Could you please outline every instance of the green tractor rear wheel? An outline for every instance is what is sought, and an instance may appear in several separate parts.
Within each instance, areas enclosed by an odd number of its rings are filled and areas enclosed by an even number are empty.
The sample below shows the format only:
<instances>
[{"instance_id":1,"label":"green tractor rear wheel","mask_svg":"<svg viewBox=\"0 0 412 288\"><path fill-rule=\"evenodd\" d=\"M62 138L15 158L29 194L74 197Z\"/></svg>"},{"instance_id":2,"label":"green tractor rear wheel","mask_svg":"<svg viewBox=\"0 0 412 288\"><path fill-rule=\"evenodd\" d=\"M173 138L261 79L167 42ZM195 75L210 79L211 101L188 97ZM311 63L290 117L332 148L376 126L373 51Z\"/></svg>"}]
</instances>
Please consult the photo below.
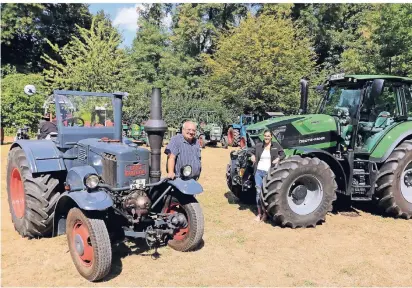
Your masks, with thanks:
<instances>
[{"instance_id":1,"label":"green tractor rear wheel","mask_svg":"<svg viewBox=\"0 0 412 288\"><path fill-rule=\"evenodd\" d=\"M376 197L378 198L378 206L386 213L395 217L399 217L409 219L412 217L412 140L406 140L393 151L380 169L377 181Z\"/></svg>"},{"instance_id":2,"label":"green tractor rear wheel","mask_svg":"<svg viewBox=\"0 0 412 288\"><path fill-rule=\"evenodd\" d=\"M337 184L335 180L335 176L329 165L317 158L303 158L297 155L288 158L281 162L277 168L270 170L263 184L264 188L261 194L261 198L263 205L268 213L278 225L294 228L315 226L319 223L325 221L326 214L332 210L332 204L336 199Z\"/></svg>"}]
</instances>

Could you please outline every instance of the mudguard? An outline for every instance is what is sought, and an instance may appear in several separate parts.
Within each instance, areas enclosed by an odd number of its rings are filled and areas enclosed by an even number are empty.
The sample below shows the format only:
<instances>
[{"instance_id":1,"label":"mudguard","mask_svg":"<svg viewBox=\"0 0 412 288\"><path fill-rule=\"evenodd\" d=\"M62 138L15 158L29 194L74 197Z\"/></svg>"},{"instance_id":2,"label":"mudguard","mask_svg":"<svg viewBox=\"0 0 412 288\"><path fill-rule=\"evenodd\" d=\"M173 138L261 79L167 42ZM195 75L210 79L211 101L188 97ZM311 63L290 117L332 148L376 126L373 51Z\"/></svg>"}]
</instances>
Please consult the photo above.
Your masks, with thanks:
<instances>
[{"instance_id":1,"label":"mudguard","mask_svg":"<svg viewBox=\"0 0 412 288\"><path fill-rule=\"evenodd\" d=\"M49 140L18 140L12 144L11 149L15 147L20 146L24 152L26 156L29 166L31 173L39 173L57 171L62 171L66 170L62 154L58 149L53 141Z\"/></svg>"},{"instance_id":2,"label":"mudguard","mask_svg":"<svg viewBox=\"0 0 412 288\"><path fill-rule=\"evenodd\" d=\"M412 139L412 121L408 121L399 124L395 126L378 140L376 144L373 148L370 156L370 160L376 162L381 163L386 161L389 156L393 151L400 143L406 139Z\"/></svg>"},{"instance_id":3,"label":"mudguard","mask_svg":"<svg viewBox=\"0 0 412 288\"><path fill-rule=\"evenodd\" d=\"M294 149L296 150L294 154L302 155L306 155L313 154L321 160L325 162L330 166L336 177L336 181L338 185L339 190L346 192L348 187L347 178L345 171L341 164L341 163L334 158L334 156L327 152L323 150L319 149L302 147L293 147L289 149Z\"/></svg>"},{"instance_id":4,"label":"mudguard","mask_svg":"<svg viewBox=\"0 0 412 288\"><path fill-rule=\"evenodd\" d=\"M89 192L85 191L78 191L74 192L66 192L61 195L58 200L54 210L53 229L53 236L65 234L66 224L66 218L68 213L71 208L77 207L84 210L93 211L103 211L113 206L113 202L110 196L104 191Z\"/></svg>"},{"instance_id":5,"label":"mudguard","mask_svg":"<svg viewBox=\"0 0 412 288\"><path fill-rule=\"evenodd\" d=\"M168 180L168 183L176 188L181 192L184 194L189 195L194 195L199 194L203 192L203 188L202 187L198 182L193 179L185 180L180 179L182 178L177 178L174 180Z\"/></svg>"},{"instance_id":6,"label":"mudguard","mask_svg":"<svg viewBox=\"0 0 412 288\"><path fill-rule=\"evenodd\" d=\"M70 190L72 191L87 190L87 188L84 184L84 178L89 174L98 174L95 169L91 166L87 165L83 166L80 166L71 168L68 172L66 179L66 183L70 186Z\"/></svg>"}]
</instances>

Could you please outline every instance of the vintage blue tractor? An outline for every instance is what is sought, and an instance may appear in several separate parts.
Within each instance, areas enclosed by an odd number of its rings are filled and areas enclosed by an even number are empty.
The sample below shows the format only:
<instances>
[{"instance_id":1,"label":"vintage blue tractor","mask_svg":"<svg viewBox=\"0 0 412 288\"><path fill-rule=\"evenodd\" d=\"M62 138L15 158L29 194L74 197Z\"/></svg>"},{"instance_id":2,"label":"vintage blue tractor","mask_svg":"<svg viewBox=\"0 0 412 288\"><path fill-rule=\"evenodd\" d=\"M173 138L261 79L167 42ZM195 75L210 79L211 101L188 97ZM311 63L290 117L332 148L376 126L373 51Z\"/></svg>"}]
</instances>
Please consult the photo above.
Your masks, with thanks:
<instances>
[{"instance_id":1,"label":"vintage blue tractor","mask_svg":"<svg viewBox=\"0 0 412 288\"><path fill-rule=\"evenodd\" d=\"M191 166L184 166L181 172L182 178L170 180L161 178L160 163L161 145L164 133L167 127L162 118L160 89L154 88L152 92L151 117L145 126L150 144L150 151L139 147L130 141L122 141L122 102L127 93L100 93L54 90L52 100L58 131L46 140L20 140L13 143L8 155L7 182L8 201L14 227L21 236L31 238L67 234L68 245L73 262L79 273L91 282L104 278L110 271L112 259L111 242L125 238L143 238L150 247L158 247L165 244L178 251L189 251L195 249L202 240L204 229L204 219L201 207L194 196L203 191L202 186L191 177ZM96 109L105 113L95 113Z\"/></svg>"}]
</instances>

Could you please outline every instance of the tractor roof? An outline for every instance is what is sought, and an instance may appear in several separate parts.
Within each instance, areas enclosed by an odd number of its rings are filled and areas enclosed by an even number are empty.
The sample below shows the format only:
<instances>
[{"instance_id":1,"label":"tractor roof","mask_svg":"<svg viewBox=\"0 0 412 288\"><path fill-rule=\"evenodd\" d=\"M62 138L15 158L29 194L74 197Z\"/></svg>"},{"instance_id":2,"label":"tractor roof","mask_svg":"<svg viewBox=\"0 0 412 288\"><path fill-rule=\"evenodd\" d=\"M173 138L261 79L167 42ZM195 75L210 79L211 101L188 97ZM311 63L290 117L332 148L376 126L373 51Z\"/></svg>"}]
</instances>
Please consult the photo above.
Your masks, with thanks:
<instances>
[{"instance_id":1,"label":"tractor roof","mask_svg":"<svg viewBox=\"0 0 412 288\"><path fill-rule=\"evenodd\" d=\"M351 74L347 74L341 73L343 74L337 74L331 75L330 80L331 81L333 81L347 79L351 78L359 80L366 80L383 79L392 80L409 83L412 84L412 78L398 76L388 75L367 75Z\"/></svg>"}]
</instances>

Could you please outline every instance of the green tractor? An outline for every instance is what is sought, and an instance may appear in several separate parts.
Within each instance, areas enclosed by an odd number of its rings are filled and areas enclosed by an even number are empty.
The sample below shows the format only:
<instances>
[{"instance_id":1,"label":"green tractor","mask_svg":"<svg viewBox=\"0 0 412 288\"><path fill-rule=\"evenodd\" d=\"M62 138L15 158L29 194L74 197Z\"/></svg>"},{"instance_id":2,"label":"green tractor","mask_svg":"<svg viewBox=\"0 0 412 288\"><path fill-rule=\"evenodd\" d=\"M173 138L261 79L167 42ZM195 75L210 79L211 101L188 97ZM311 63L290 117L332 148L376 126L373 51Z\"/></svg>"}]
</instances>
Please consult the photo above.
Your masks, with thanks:
<instances>
[{"instance_id":1,"label":"green tractor","mask_svg":"<svg viewBox=\"0 0 412 288\"><path fill-rule=\"evenodd\" d=\"M324 94L315 114L306 114L308 91L307 81L301 79L301 107L299 115L281 117L260 122L249 126L247 130L247 141L249 147L263 140L263 129L270 129L274 137L284 148L287 156L276 168L272 168L264 181L261 197L262 204L275 223L292 228L314 226L324 221L338 195L350 200L375 202L384 214L407 219L412 218L412 99L411 95L412 79L403 77L380 75L353 75L337 74L332 76L316 90ZM232 173L236 173L234 167Z\"/></svg>"}]
</instances>

